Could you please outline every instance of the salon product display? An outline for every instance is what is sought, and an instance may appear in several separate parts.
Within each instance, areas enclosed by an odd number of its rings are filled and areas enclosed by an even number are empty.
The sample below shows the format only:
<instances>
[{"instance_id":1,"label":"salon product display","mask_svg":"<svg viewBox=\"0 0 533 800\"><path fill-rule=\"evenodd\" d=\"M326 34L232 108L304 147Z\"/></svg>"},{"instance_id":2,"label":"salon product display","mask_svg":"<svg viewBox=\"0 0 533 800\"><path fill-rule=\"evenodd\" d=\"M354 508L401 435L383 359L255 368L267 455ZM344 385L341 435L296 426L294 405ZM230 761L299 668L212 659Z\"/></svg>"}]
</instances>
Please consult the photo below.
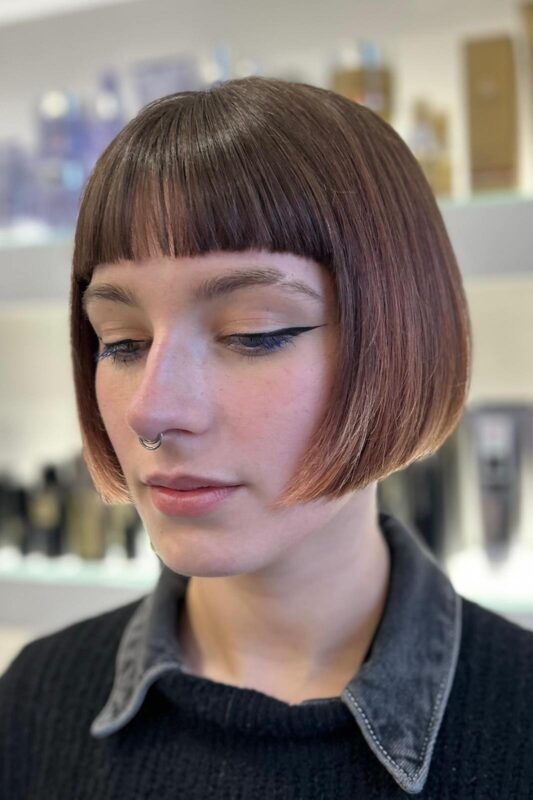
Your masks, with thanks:
<instances>
[{"instance_id":1,"label":"salon product display","mask_svg":"<svg viewBox=\"0 0 533 800\"><path fill-rule=\"evenodd\" d=\"M202 58L193 53L176 54L161 58L144 59L131 65L123 76L110 69L100 72L90 90L82 92L70 88L52 87L38 98L33 114L35 146L31 148L11 139L0 141L0 228L22 227L24 235L31 236L31 231L70 233L74 226L78 211L81 191L98 157L139 108L160 97L177 92L204 89L215 82L258 71L258 63L251 59L235 58L229 46L222 43L215 46L210 53ZM129 90L130 105L125 101Z\"/></svg>"},{"instance_id":2,"label":"salon product display","mask_svg":"<svg viewBox=\"0 0 533 800\"><path fill-rule=\"evenodd\" d=\"M70 88L52 87L38 98L33 112L35 147L29 147L12 138L0 142L0 228L21 227L25 235L31 236L31 232L71 233L78 213L81 191L98 157L136 110L125 106L123 82L113 70L106 70L97 76L93 87L83 93ZM161 60L144 61L132 67L133 93L139 107L162 95L178 91L207 87L209 82L200 69L196 57L186 56ZM220 48L215 51L209 74L225 77L223 58L224 53Z\"/></svg>"},{"instance_id":3,"label":"salon product display","mask_svg":"<svg viewBox=\"0 0 533 800\"><path fill-rule=\"evenodd\" d=\"M218 82L260 70L258 62L250 58L237 58L226 43L220 43L204 56L186 52L142 59L129 65L123 74L108 68L96 75L92 88L81 91L69 86L53 86L38 97L33 108L33 146L28 146L20 136L0 140L0 234L13 233L24 241L49 235L70 235L76 220L81 192L96 159L137 110L157 98L179 91L200 90ZM519 33L464 39L459 49L462 104L465 109L464 125L467 153L468 187L472 194L489 191L515 191L519 188L520 156L518 145L519 111L517 88L521 79L530 93L533 82L533 2L520 6L524 41L529 51L529 73L519 77L515 49ZM354 39L350 46L339 47L325 81L325 87L364 105L394 126L399 109L396 94L398 80L390 55L383 53L379 41ZM438 93L407 100L411 107L405 137L437 197L448 197L453 194L454 164L449 138L454 121L448 109L432 107ZM303 72L296 77L286 67L284 78L312 81Z\"/></svg>"},{"instance_id":4,"label":"salon product display","mask_svg":"<svg viewBox=\"0 0 533 800\"><path fill-rule=\"evenodd\" d=\"M96 492L82 457L79 456L63 464L47 464L42 467L40 479L28 485L23 485L11 475L5 472L0 477L0 563L18 554L19 560L36 553L51 559L72 555L84 561L99 562L110 556L133 560L139 556L140 541L144 534L142 522L133 504L105 504Z\"/></svg>"}]
</instances>

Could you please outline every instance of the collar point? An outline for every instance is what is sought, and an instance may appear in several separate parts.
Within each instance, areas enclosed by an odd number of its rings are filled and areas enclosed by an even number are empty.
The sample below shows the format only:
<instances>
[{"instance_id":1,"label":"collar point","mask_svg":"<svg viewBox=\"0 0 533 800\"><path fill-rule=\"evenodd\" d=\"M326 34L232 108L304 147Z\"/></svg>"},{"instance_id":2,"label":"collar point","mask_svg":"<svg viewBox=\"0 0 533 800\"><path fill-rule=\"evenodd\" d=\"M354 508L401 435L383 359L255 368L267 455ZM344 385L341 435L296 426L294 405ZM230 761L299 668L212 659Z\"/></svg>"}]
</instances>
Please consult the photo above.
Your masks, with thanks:
<instances>
[{"instance_id":1,"label":"collar point","mask_svg":"<svg viewBox=\"0 0 533 800\"><path fill-rule=\"evenodd\" d=\"M400 775L394 774L393 777L400 788L408 794L415 795L423 791L427 780L427 774L420 775L414 778L412 778L403 774Z\"/></svg>"},{"instance_id":2,"label":"collar point","mask_svg":"<svg viewBox=\"0 0 533 800\"><path fill-rule=\"evenodd\" d=\"M124 720L117 718L113 718L107 715L100 713L93 721L90 727L90 734L93 738L100 739L105 738L111 735L124 726Z\"/></svg>"}]
</instances>

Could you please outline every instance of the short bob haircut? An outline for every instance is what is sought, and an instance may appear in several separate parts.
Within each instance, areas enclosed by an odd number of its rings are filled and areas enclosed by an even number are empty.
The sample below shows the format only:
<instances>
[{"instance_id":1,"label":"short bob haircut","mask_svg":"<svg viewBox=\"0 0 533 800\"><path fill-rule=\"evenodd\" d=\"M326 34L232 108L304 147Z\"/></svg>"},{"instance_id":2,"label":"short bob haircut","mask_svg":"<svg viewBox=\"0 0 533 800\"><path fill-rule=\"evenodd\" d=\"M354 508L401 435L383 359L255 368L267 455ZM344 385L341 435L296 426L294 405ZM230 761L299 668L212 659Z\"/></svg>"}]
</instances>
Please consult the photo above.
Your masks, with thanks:
<instances>
[{"instance_id":1,"label":"short bob haircut","mask_svg":"<svg viewBox=\"0 0 533 800\"><path fill-rule=\"evenodd\" d=\"M76 230L71 281L70 333L76 398L83 444L83 455L96 489L105 503L132 502L125 479L99 413L95 391L97 339L82 309L82 296L96 264L159 257L188 257L215 251L257 250L287 252L315 260L331 273L336 293L339 333L338 368L327 412L276 509L359 490L436 451L460 422L470 384L471 326L461 276L438 206L418 162L395 130L369 109L331 91L307 84L253 76L217 83L204 90L174 93L146 105L122 130L101 154L83 190Z\"/></svg>"}]
</instances>

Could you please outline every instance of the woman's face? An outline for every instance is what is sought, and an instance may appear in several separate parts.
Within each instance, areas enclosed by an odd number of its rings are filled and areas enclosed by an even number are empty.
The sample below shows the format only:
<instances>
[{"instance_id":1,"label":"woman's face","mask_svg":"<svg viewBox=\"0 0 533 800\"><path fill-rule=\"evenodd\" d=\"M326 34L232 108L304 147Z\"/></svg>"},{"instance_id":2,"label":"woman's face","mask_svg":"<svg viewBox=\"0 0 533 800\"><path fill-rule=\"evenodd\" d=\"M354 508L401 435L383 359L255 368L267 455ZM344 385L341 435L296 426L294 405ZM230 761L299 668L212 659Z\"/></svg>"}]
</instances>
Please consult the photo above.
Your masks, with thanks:
<instances>
[{"instance_id":1,"label":"woman's face","mask_svg":"<svg viewBox=\"0 0 533 800\"><path fill-rule=\"evenodd\" d=\"M321 265L294 255L251 251L234 253L218 252L196 257L102 264L95 269L86 301L88 317L100 341L95 386L99 410L122 469L132 498L159 558L171 569L185 575L217 576L262 570L279 561L307 537L330 523L343 502L322 500L275 512L269 507L281 495L325 413L335 373L338 334L333 280ZM192 516L160 509L147 482L154 472L201 475L239 486L214 508ZM307 293L280 284L253 284L229 291L194 297L206 280L254 272L264 275L273 268L282 274L282 280L299 281L311 290ZM135 305L99 296L88 297L95 287L111 284L134 297ZM288 329L297 335L261 341L247 336ZM138 437L155 440L162 431L163 444L153 452L142 447ZM114 356L108 347L124 340L134 340L115 348Z\"/></svg>"}]
</instances>

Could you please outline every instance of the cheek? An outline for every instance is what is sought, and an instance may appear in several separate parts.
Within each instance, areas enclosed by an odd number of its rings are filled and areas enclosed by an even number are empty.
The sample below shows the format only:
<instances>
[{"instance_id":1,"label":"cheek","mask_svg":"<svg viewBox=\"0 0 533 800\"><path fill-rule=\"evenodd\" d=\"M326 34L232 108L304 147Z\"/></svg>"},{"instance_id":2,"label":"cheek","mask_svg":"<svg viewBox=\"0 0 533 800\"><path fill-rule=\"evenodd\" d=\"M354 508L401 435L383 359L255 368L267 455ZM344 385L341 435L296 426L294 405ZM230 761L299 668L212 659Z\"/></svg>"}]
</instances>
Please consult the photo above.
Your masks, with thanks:
<instances>
[{"instance_id":1,"label":"cheek","mask_svg":"<svg viewBox=\"0 0 533 800\"><path fill-rule=\"evenodd\" d=\"M103 377L103 371L97 369L95 380L95 391L98 408L111 443L116 451L120 450L120 433L125 429L121 422L124 418L124 405L126 401L124 394L124 389L120 390L120 381L116 381L110 380L109 375Z\"/></svg>"},{"instance_id":2,"label":"cheek","mask_svg":"<svg viewBox=\"0 0 533 800\"><path fill-rule=\"evenodd\" d=\"M326 413L333 380L333 373L328 361L317 357L314 362L309 359L302 359L270 375L233 385L232 397L227 396L222 400L226 413L231 415L231 441L239 444L241 452L248 451L252 463L258 466L257 455L261 455L260 462L269 463L277 470L284 464L290 470L307 448L310 439ZM268 454L274 456L276 460L268 459Z\"/></svg>"}]
</instances>

